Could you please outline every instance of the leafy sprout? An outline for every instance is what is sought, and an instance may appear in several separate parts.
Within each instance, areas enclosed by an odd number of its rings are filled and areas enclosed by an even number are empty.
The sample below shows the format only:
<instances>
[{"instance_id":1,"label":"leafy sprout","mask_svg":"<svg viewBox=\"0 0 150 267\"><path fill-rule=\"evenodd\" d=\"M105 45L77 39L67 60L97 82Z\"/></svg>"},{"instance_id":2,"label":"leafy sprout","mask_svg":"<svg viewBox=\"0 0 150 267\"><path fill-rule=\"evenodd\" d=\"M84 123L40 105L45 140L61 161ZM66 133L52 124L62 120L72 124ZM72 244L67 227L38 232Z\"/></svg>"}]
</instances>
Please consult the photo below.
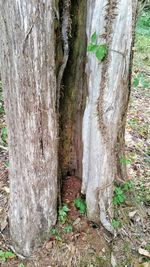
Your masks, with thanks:
<instances>
[{"instance_id":1,"label":"leafy sprout","mask_svg":"<svg viewBox=\"0 0 150 267\"><path fill-rule=\"evenodd\" d=\"M60 208L59 207L58 216L58 220L62 223L64 224L67 220L67 217L69 210L68 206L66 204L64 205Z\"/></svg>"},{"instance_id":2,"label":"leafy sprout","mask_svg":"<svg viewBox=\"0 0 150 267\"><path fill-rule=\"evenodd\" d=\"M117 228L121 227L121 223L120 220L113 219L111 224L113 224L111 225L115 228Z\"/></svg>"},{"instance_id":3,"label":"leafy sprout","mask_svg":"<svg viewBox=\"0 0 150 267\"><path fill-rule=\"evenodd\" d=\"M8 136L7 132L7 128L5 127L3 127L1 131L1 137L4 144L8 143L7 142L7 138Z\"/></svg>"},{"instance_id":4,"label":"leafy sprout","mask_svg":"<svg viewBox=\"0 0 150 267\"><path fill-rule=\"evenodd\" d=\"M92 52L95 53L96 57L99 61L103 61L106 57L108 53L108 48L106 44L97 44L97 40L98 38L96 32L94 32L91 37L91 43L88 45L87 50L88 52Z\"/></svg>"},{"instance_id":5,"label":"leafy sprout","mask_svg":"<svg viewBox=\"0 0 150 267\"><path fill-rule=\"evenodd\" d=\"M66 225L64 229L65 233L69 233L73 231L73 229L72 225L67 225L67 227Z\"/></svg>"},{"instance_id":6,"label":"leafy sprout","mask_svg":"<svg viewBox=\"0 0 150 267\"><path fill-rule=\"evenodd\" d=\"M120 188L122 187L115 187L113 200L113 204L115 205L119 205L125 202L126 197L122 189Z\"/></svg>"},{"instance_id":7,"label":"leafy sprout","mask_svg":"<svg viewBox=\"0 0 150 267\"><path fill-rule=\"evenodd\" d=\"M120 205L124 203L126 199L126 193L132 190L134 186L134 185L133 181L129 181L125 182L122 186L116 186L114 190L113 203L115 205Z\"/></svg>"},{"instance_id":8,"label":"leafy sprout","mask_svg":"<svg viewBox=\"0 0 150 267\"><path fill-rule=\"evenodd\" d=\"M0 250L0 259L4 262L8 260L9 259L15 258L16 256L13 252L9 251L6 251Z\"/></svg>"},{"instance_id":9,"label":"leafy sprout","mask_svg":"<svg viewBox=\"0 0 150 267\"><path fill-rule=\"evenodd\" d=\"M62 241L62 239L57 229L58 228L52 228L51 230L51 234L53 237L54 235L57 241Z\"/></svg>"},{"instance_id":10,"label":"leafy sprout","mask_svg":"<svg viewBox=\"0 0 150 267\"><path fill-rule=\"evenodd\" d=\"M84 199L80 198L76 198L74 201L74 204L77 209L79 209L79 210L81 214L85 214L87 209L87 207Z\"/></svg>"}]
</instances>

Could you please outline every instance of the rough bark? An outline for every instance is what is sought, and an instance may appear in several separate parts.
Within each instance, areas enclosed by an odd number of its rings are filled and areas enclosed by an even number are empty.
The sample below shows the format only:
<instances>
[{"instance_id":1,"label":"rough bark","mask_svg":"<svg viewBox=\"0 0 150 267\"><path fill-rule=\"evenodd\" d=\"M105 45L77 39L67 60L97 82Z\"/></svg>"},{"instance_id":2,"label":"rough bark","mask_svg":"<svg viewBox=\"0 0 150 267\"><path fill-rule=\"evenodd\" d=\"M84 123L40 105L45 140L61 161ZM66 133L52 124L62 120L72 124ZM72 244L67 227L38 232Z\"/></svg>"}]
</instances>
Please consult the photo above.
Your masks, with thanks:
<instances>
[{"instance_id":1,"label":"rough bark","mask_svg":"<svg viewBox=\"0 0 150 267\"><path fill-rule=\"evenodd\" d=\"M88 12L87 17L87 31L88 43L90 43L90 38L95 31L98 36L98 44L107 44L108 50L108 54L106 59L102 62L98 62L94 53L87 53L88 60L87 64L88 88L88 94L83 121L83 170L82 193L86 194L87 207L89 219L99 222L100 221L109 232L114 232L110 222L112 216L112 206L113 184L114 180L126 175L120 163L121 158L124 154L124 134L125 120L129 96L129 70L131 55L133 33L132 35L133 26L135 19L135 10L137 5L137 1L131 0L126 1L122 0L118 1L114 0L88 0L87 7Z\"/></svg>"},{"instance_id":2,"label":"rough bark","mask_svg":"<svg viewBox=\"0 0 150 267\"><path fill-rule=\"evenodd\" d=\"M14 249L22 255L29 256L33 247L40 244L41 241L49 231L50 227L56 222L57 180L57 139L56 102L55 54L54 21L55 16L54 7L55 1L51 0L45 1L22 0L4 1L0 0L1 41L1 61L3 86L4 90L6 111L9 136L9 153L10 167L9 171L10 185L10 210L9 215L10 227L10 231L13 242Z\"/></svg>"}]
</instances>

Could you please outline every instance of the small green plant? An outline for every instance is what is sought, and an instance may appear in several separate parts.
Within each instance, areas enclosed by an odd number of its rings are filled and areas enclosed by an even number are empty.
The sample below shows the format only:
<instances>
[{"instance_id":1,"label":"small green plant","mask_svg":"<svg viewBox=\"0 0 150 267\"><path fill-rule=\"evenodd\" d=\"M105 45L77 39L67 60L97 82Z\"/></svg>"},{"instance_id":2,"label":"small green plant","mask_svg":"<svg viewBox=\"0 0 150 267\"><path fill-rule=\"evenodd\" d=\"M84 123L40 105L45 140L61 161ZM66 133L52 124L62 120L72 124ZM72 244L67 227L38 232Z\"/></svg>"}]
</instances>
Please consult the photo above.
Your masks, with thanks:
<instances>
[{"instance_id":1,"label":"small green plant","mask_svg":"<svg viewBox=\"0 0 150 267\"><path fill-rule=\"evenodd\" d=\"M8 143L7 142L7 138L8 136L7 133L7 128L5 127L3 127L1 131L1 138L4 144Z\"/></svg>"},{"instance_id":2,"label":"small green plant","mask_svg":"<svg viewBox=\"0 0 150 267\"><path fill-rule=\"evenodd\" d=\"M139 86L139 83L140 81L138 77L135 77L133 81L133 85L135 88Z\"/></svg>"},{"instance_id":3,"label":"small green plant","mask_svg":"<svg viewBox=\"0 0 150 267\"><path fill-rule=\"evenodd\" d=\"M97 40L98 38L96 32L94 32L91 37L91 42L88 46L87 50L89 51L87 52L91 52L95 53L96 57L99 61L103 61L106 57L108 53L108 48L106 44L97 44Z\"/></svg>"},{"instance_id":4,"label":"small green plant","mask_svg":"<svg viewBox=\"0 0 150 267\"><path fill-rule=\"evenodd\" d=\"M9 259L15 258L16 256L13 252L9 251L6 251L0 250L0 259L4 262L8 260Z\"/></svg>"},{"instance_id":5,"label":"small green plant","mask_svg":"<svg viewBox=\"0 0 150 267\"><path fill-rule=\"evenodd\" d=\"M120 220L114 219L112 221L112 226L115 228L120 228L121 226L122 225Z\"/></svg>"},{"instance_id":6,"label":"small green plant","mask_svg":"<svg viewBox=\"0 0 150 267\"><path fill-rule=\"evenodd\" d=\"M64 224L67 220L67 217L69 210L68 206L66 204L64 205L60 208L59 207L58 216L58 220L62 223Z\"/></svg>"},{"instance_id":7,"label":"small green plant","mask_svg":"<svg viewBox=\"0 0 150 267\"><path fill-rule=\"evenodd\" d=\"M132 159L126 158L127 157L123 157L121 158L120 159L120 163L123 165L128 165L132 163Z\"/></svg>"},{"instance_id":8,"label":"small green plant","mask_svg":"<svg viewBox=\"0 0 150 267\"><path fill-rule=\"evenodd\" d=\"M73 228L72 225L67 225L67 227L66 225L64 229L65 233L68 233L73 232Z\"/></svg>"},{"instance_id":9,"label":"small green plant","mask_svg":"<svg viewBox=\"0 0 150 267\"><path fill-rule=\"evenodd\" d=\"M21 263L17 266L20 267L24 267L26 266L22 263Z\"/></svg>"},{"instance_id":10,"label":"small green plant","mask_svg":"<svg viewBox=\"0 0 150 267\"><path fill-rule=\"evenodd\" d=\"M126 198L126 193L132 190L134 186L133 180L132 182L131 180L124 183L124 184L120 186L116 186L114 190L113 203L115 205L119 205L125 202Z\"/></svg>"},{"instance_id":11,"label":"small green plant","mask_svg":"<svg viewBox=\"0 0 150 267\"><path fill-rule=\"evenodd\" d=\"M60 235L58 230L56 228L52 228L51 231L51 235L54 236L55 236L56 240L61 241L62 241L62 239Z\"/></svg>"},{"instance_id":12,"label":"small green plant","mask_svg":"<svg viewBox=\"0 0 150 267\"><path fill-rule=\"evenodd\" d=\"M133 81L133 85L135 89L136 88L139 86L143 87L143 89L148 88L149 88L150 83L149 82L146 77L143 73L139 73L134 77Z\"/></svg>"},{"instance_id":13,"label":"small green plant","mask_svg":"<svg viewBox=\"0 0 150 267\"><path fill-rule=\"evenodd\" d=\"M128 191L129 191L134 188L134 184L132 180L125 182L123 186L123 191L127 192Z\"/></svg>"},{"instance_id":14,"label":"small green plant","mask_svg":"<svg viewBox=\"0 0 150 267\"><path fill-rule=\"evenodd\" d=\"M77 198L74 200L74 204L77 209L79 209L79 210L81 214L85 214L87 209L86 203L84 199L80 198Z\"/></svg>"},{"instance_id":15,"label":"small green plant","mask_svg":"<svg viewBox=\"0 0 150 267\"><path fill-rule=\"evenodd\" d=\"M113 204L115 205L119 205L125 202L126 197L121 187L115 187L114 191Z\"/></svg>"},{"instance_id":16,"label":"small green plant","mask_svg":"<svg viewBox=\"0 0 150 267\"><path fill-rule=\"evenodd\" d=\"M137 126L138 122L138 119L136 118L132 118L128 120L128 124L132 127L135 128L133 127Z\"/></svg>"}]
</instances>

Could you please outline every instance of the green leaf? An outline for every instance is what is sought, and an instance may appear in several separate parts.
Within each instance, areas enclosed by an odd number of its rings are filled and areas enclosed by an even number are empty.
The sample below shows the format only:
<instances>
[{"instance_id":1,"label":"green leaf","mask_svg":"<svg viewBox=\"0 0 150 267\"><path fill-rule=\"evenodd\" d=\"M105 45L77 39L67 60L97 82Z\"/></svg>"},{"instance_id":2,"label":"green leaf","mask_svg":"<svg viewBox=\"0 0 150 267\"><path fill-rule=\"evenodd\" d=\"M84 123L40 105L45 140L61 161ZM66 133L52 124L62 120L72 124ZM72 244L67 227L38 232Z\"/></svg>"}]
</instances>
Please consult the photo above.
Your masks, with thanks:
<instances>
[{"instance_id":1,"label":"green leaf","mask_svg":"<svg viewBox=\"0 0 150 267\"><path fill-rule=\"evenodd\" d=\"M55 236L56 240L61 241L62 241L62 239L57 229L56 228L52 228L51 231L51 235L54 236Z\"/></svg>"},{"instance_id":2,"label":"green leaf","mask_svg":"<svg viewBox=\"0 0 150 267\"><path fill-rule=\"evenodd\" d=\"M115 195L113 198L113 205L117 205L118 204L117 197Z\"/></svg>"},{"instance_id":3,"label":"green leaf","mask_svg":"<svg viewBox=\"0 0 150 267\"><path fill-rule=\"evenodd\" d=\"M68 212L69 210L68 206L66 205L64 205L62 209L64 212Z\"/></svg>"},{"instance_id":4,"label":"green leaf","mask_svg":"<svg viewBox=\"0 0 150 267\"><path fill-rule=\"evenodd\" d=\"M7 128L5 127L3 127L1 131L1 137L3 142L6 143L7 141Z\"/></svg>"},{"instance_id":5,"label":"green leaf","mask_svg":"<svg viewBox=\"0 0 150 267\"><path fill-rule=\"evenodd\" d=\"M87 213L86 212L87 207L85 201L86 200L80 199L82 198L78 198L74 200L74 203L75 207L79 209L81 214Z\"/></svg>"},{"instance_id":6,"label":"green leaf","mask_svg":"<svg viewBox=\"0 0 150 267\"><path fill-rule=\"evenodd\" d=\"M124 157L123 156L120 160L120 163L124 165L127 165L132 163L132 159L127 159Z\"/></svg>"},{"instance_id":7,"label":"green leaf","mask_svg":"<svg viewBox=\"0 0 150 267\"><path fill-rule=\"evenodd\" d=\"M24 267L26 266L22 263L21 263L17 266L20 267Z\"/></svg>"},{"instance_id":8,"label":"green leaf","mask_svg":"<svg viewBox=\"0 0 150 267\"><path fill-rule=\"evenodd\" d=\"M56 228L52 228L51 230L51 234L54 236L58 235L59 234L57 229Z\"/></svg>"},{"instance_id":9,"label":"green leaf","mask_svg":"<svg viewBox=\"0 0 150 267\"><path fill-rule=\"evenodd\" d=\"M96 44L97 40L97 36L96 32L94 32L91 37L91 42L95 44Z\"/></svg>"},{"instance_id":10,"label":"green leaf","mask_svg":"<svg viewBox=\"0 0 150 267\"><path fill-rule=\"evenodd\" d=\"M116 187L115 190L114 190L117 195L121 194L122 196L123 192L122 189L120 187Z\"/></svg>"},{"instance_id":11,"label":"green leaf","mask_svg":"<svg viewBox=\"0 0 150 267\"><path fill-rule=\"evenodd\" d=\"M62 241L62 239L59 234L58 236L57 234L56 239L58 241Z\"/></svg>"},{"instance_id":12,"label":"green leaf","mask_svg":"<svg viewBox=\"0 0 150 267\"><path fill-rule=\"evenodd\" d=\"M5 262L8 258L9 259L16 257L16 256L13 252L9 251L3 252L5 251L0 250L0 256L1 260Z\"/></svg>"},{"instance_id":13,"label":"green leaf","mask_svg":"<svg viewBox=\"0 0 150 267\"><path fill-rule=\"evenodd\" d=\"M123 203L125 200L125 196L123 195L118 195L118 199L119 203Z\"/></svg>"},{"instance_id":14,"label":"green leaf","mask_svg":"<svg viewBox=\"0 0 150 267\"><path fill-rule=\"evenodd\" d=\"M123 187L124 192L125 191L128 191L132 189L134 186L134 185L133 181L129 181L125 183Z\"/></svg>"},{"instance_id":15,"label":"green leaf","mask_svg":"<svg viewBox=\"0 0 150 267\"><path fill-rule=\"evenodd\" d=\"M66 212L62 210L59 211L59 216L66 216Z\"/></svg>"},{"instance_id":16,"label":"green leaf","mask_svg":"<svg viewBox=\"0 0 150 267\"><path fill-rule=\"evenodd\" d=\"M92 44L92 43L88 45L87 51L90 52L96 52L98 47L98 45L94 44Z\"/></svg>"},{"instance_id":17,"label":"green leaf","mask_svg":"<svg viewBox=\"0 0 150 267\"><path fill-rule=\"evenodd\" d=\"M72 232L73 230L73 229L72 225L67 225L64 229L65 232L68 233Z\"/></svg>"},{"instance_id":18,"label":"green leaf","mask_svg":"<svg viewBox=\"0 0 150 267\"><path fill-rule=\"evenodd\" d=\"M112 225L114 228L118 228L121 227L121 222L118 220L113 219L112 221Z\"/></svg>"},{"instance_id":19,"label":"green leaf","mask_svg":"<svg viewBox=\"0 0 150 267\"><path fill-rule=\"evenodd\" d=\"M69 210L68 206L66 205L62 206L64 207L59 208L58 215L59 222L60 221L63 223L65 223L67 219L67 214Z\"/></svg>"},{"instance_id":20,"label":"green leaf","mask_svg":"<svg viewBox=\"0 0 150 267\"><path fill-rule=\"evenodd\" d=\"M17 257L16 256L13 252L9 251L6 251L4 256L6 259L11 258Z\"/></svg>"},{"instance_id":21,"label":"green leaf","mask_svg":"<svg viewBox=\"0 0 150 267\"><path fill-rule=\"evenodd\" d=\"M106 57L108 53L108 49L106 44L102 44L104 45L99 45L96 51L96 56L98 60L103 61Z\"/></svg>"},{"instance_id":22,"label":"green leaf","mask_svg":"<svg viewBox=\"0 0 150 267\"><path fill-rule=\"evenodd\" d=\"M115 187L114 191L113 202L114 205L119 205L123 203L124 203L124 202L126 198L125 194L124 193L124 192L121 187Z\"/></svg>"},{"instance_id":23,"label":"green leaf","mask_svg":"<svg viewBox=\"0 0 150 267\"><path fill-rule=\"evenodd\" d=\"M139 83L139 78L137 77L135 77L133 81L133 85L134 87L138 87Z\"/></svg>"}]
</instances>

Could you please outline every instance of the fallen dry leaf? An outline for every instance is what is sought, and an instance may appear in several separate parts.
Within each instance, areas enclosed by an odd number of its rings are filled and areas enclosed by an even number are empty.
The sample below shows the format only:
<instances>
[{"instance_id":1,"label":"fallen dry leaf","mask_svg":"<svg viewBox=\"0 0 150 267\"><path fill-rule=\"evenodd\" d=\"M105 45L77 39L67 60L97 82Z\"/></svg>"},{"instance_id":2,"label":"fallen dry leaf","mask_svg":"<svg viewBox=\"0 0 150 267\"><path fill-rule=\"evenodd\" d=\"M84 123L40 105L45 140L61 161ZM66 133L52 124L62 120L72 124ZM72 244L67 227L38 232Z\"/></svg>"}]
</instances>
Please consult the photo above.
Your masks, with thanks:
<instances>
[{"instance_id":1,"label":"fallen dry leaf","mask_svg":"<svg viewBox=\"0 0 150 267\"><path fill-rule=\"evenodd\" d=\"M111 253L111 263L112 267L116 267L117 265L116 259L113 253Z\"/></svg>"},{"instance_id":2,"label":"fallen dry leaf","mask_svg":"<svg viewBox=\"0 0 150 267\"><path fill-rule=\"evenodd\" d=\"M47 243L46 244L45 246L47 250L50 250L53 246L53 241L51 241Z\"/></svg>"},{"instance_id":3,"label":"fallen dry leaf","mask_svg":"<svg viewBox=\"0 0 150 267\"><path fill-rule=\"evenodd\" d=\"M130 212L129 213L129 217L132 218L134 217L137 212L137 210L134 211Z\"/></svg>"},{"instance_id":4,"label":"fallen dry leaf","mask_svg":"<svg viewBox=\"0 0 150 267\"><path fill-rule=\"evenodd\" d=\"M10 192L10 188L6 186L5 186L2 188L4 192L5 191L8 195Z\"/></svg>"},{"instance_id":5,"label":"fallen dry leaf","mask_svg":"<svg viewBox=\"0 0 150 267\"><path fill-rule=\"evenodd\" d=\"M3 220L1 222L0 227L2 233L7 226L8 224L7 217L9 216L5 216Z\"/></svg>"},{"instance_id":6,"label":"fallen dry leaf","mask_svg":"<svg viewBox=\"0 0 150 267\"><path fill-rule=\"evenodd\" d=\"M147 250L140 248L139 247L139 251L138 249L139 254L147 257L150 258L150 252L147 251Z\"/></svg>"}]
</instances>

